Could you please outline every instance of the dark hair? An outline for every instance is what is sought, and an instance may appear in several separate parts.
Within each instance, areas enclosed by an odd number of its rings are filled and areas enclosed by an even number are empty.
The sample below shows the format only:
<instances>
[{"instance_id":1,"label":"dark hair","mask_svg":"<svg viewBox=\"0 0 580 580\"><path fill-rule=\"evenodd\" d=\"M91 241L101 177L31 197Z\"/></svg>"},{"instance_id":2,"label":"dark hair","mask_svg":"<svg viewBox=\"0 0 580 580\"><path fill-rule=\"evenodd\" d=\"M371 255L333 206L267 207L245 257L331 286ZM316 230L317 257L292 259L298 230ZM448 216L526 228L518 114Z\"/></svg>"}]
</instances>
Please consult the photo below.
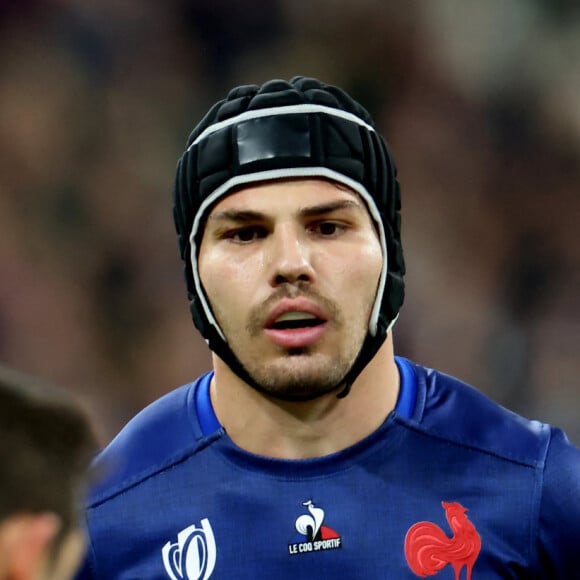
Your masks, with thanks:
<instances>
[{"instance_id":1,"label":"dark hair","mask_svg":"<svg viewBox=\"0 0 580 580\"><path fill-rule=\"evenodd\" d=\"M59 538L78 525L78 516L85 485L88 481L90 462L98 447L96 436L88 417L70 396L63 391L0 365L0 521L19 513L31 513L52 512L62 520Z\"/></svg>"}]
</instances>

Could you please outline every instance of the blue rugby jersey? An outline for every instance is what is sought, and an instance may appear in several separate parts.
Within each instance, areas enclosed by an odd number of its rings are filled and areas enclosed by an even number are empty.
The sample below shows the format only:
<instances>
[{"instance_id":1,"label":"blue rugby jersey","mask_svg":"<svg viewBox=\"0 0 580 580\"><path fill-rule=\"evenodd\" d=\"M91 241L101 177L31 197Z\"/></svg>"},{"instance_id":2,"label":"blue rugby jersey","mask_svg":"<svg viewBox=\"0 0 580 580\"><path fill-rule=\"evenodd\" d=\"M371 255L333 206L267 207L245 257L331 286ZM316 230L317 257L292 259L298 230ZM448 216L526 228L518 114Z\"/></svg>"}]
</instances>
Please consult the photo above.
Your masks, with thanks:
<instances>
[{"instance_id":1,"label":"blue rugby jersey","mask_svg":"<svg viewBox=\"0 0 580 580\"><path fill-rule=\"evenodd\" d=\"M99 456L97 464L111 473L92 492L86 518L90 538L87 559L78 578L110 580L161 579L317 579L412 579L435 576L437 580L544 579L580 579L580 450L572 446L560 430L523 418L503 408L458 379L396 357L402 380L398 405L378 430L352 447L326 457L303 460L280 460L253 455L238 448L222 429L213 412L209 396L210 373L166 395L139 413Z\"/></svg>"}]
</instances>

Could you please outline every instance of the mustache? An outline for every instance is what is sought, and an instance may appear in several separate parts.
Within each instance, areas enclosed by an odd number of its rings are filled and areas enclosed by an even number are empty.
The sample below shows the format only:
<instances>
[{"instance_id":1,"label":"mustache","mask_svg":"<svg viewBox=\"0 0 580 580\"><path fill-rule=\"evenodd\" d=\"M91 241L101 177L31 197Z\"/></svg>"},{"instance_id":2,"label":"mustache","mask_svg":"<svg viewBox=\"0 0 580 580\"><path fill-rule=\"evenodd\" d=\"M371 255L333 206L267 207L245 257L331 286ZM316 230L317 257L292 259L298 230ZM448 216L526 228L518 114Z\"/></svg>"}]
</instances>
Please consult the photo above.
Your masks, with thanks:
<instances>
[{"instance_id":1,"label":"mustache","mask_svg":"<svg viewBox=\"0 0 580 580\"><path fill-rule=\"evenodd\" d=\"M323 309L328 318L339 324L343 321L338 306L331 300L323 296L312 289L308 283L300 281L292 284L287 283L280 286L263 302L253 308L250 312L247 325L247 329L250 335L253 336L261 332L265 325L270 312L277 302L285 298L291 299L302 298L309 299Z\"/></svg>"}]
</instances>

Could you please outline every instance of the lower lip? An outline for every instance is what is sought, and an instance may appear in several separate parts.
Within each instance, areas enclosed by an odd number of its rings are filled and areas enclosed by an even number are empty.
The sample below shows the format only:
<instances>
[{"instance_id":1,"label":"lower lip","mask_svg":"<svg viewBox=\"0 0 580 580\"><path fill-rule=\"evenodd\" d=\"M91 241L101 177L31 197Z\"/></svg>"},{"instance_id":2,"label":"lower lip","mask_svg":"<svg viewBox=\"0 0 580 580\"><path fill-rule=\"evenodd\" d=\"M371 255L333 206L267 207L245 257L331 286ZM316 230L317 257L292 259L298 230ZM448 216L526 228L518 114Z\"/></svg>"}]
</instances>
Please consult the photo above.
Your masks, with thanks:
<instances>
[{"instance_id":1,"label":"lower lip","mask_svg":"<svg viewBox=\"0 0 580 580\"><path fill-rule=\"evenodd\" d=\"M320 338L326 330L326 322L313 327L309 327L293 329L284 329L286 330L267 328L265 331L266 336L276 344L284 348L301 348L309 346Z\"/></svg>"}]
</instances>

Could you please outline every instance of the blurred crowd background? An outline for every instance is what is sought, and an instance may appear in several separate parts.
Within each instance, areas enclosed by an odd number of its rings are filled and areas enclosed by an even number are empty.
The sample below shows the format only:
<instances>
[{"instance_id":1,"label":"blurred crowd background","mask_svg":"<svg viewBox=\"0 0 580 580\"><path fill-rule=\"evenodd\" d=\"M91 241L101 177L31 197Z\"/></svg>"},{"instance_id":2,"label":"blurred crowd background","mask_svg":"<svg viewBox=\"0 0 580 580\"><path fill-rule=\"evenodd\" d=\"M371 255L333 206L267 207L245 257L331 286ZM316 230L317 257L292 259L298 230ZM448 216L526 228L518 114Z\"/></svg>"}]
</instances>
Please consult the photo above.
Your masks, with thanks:
<instances>
[{"instance_id":1,"label":"blurred crowd background","mask_svg":"<svg viewBox=\"0 0 580 580\"><path fill-rule=\"evenodd\" d=\"M408 268L406 301L394 333L397 353L461 377L519 413L560 425L580 444L580 3L574 0L410 0L403 2L359 0L0 0L0 362L67 387L89 408L106 443L135 412L165 392L192 379L210 367L210 358L190 319L171 214L174 169L189 132L209 106L233 86L302 74L341 85L367 106L395 153L403 195L403 242Z\"/></svg>"}]
</instances>

